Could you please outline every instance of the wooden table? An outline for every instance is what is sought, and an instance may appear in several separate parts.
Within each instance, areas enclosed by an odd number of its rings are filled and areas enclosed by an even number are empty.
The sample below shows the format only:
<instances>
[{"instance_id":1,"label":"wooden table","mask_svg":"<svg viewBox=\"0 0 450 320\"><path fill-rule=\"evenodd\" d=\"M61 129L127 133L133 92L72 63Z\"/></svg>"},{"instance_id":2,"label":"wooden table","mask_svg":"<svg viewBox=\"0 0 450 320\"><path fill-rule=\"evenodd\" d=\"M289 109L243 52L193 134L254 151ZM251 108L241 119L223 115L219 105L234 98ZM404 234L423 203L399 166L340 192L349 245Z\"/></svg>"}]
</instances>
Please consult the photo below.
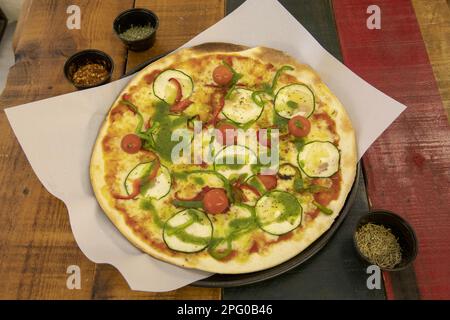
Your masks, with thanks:
<instances>
[{"instance_id":1,"label":"wooden table","mask_svg":"<svg viewBox=\"0 0 450 320\"><path fill-rule=\"evenodd\" d=\"M61 70L66 58L78 50L93 47L104 51L111 55L116 65L114 79L118 78L128 70L150 57L174 49L225 16L226 0L116 0L112 1L26 0L19 21L14 40L16 62L10 71L6 88L0 97L0 108L4 108L73 91L73 87L65 80L62 73L48 70ZM171 292L154 294L131 291L121 275L112 266L92 263L84 256L75 243L64 204L48 193L39 182L28 163L6 119L5 114L0 113L0 250L0 272L2 279L0 298L17 299L103 299L107 298L118 299L128 298L147 299L221 299L221 290L187 287ZM449 67L450 33L448 7L445 0L414 0L413 4L425 44L433 69L441 97L435 96L450 112ZM133 6L149 8L157 13L161 21L157 42L153 48L143 53L128 53L112 32L112 21L118 13ZM390 141L382 137L375 148L371 148L365 159L369 200L379 206L396 209L393 197L384 199L377 189L387 177L376 175L370 170L374 161L383 160L390 155L380 151ZM348 60L352 47L351 39L343 36L345 32L339 24L346 21L345 11L352 1L333 1L343 53L344 62L363 74L366 70L359 70L357 61ZM82 30L66 30L66 7L73 4L79 5L82 12ZM70 265L79 265L82 271L82 290L67 290L66 285L66 268ZM448 157L434 163L431 157L426 159L426 170L439 170L450 167ZM419 286L425 297L432 297L429 291L437 286L422 276ZM421 145L410 153L413 162L423 163L420 151L427 145ZM391 284L404 280L387 278L388 298L396 296ZM403 171L391 173L392 180L399 179ZM409 190L408 197L418 196L418 190ZM415 270L424 270L424 261L420 261ZM407 118L397 120L401 124L413 123ZM450 199L445 192L435 199ZM425 192L432 192L433 184L427 184ZM402 126L396 134L407 134ZM330 6L330 1L320 1L325 6ZM394 159L400 159L403 155L394 154ZM419 224L421 233L427 231ZM446 287L450 281L442 279ZM430 238L431 244L437 239Z\"/></svg>"}]
</instances>

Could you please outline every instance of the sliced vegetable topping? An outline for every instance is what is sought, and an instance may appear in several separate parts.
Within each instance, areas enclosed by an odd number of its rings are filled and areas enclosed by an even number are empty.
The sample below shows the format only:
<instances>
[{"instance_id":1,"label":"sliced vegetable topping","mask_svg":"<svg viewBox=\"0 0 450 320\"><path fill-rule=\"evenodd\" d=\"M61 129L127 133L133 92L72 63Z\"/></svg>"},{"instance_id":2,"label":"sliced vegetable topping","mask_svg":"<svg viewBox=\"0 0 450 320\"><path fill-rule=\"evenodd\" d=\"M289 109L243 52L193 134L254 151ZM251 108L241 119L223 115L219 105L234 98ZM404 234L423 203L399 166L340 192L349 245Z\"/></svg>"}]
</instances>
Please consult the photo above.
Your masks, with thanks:
<instances>
[{"instance_id":1,"label":"sliced vegetable topping","mask_svg":"<svg viewBox=\"0 0 450 320\"><path fill-rule=\"evenodd\" d=\"M218 120L218 118L220 114L223 109L225 102L225 96L223 92L219 91L216 91L212 94L211 99L211 105L213 109L212 112L212 117L210 121L208 122L215 126Z\"/></svg>"},{"instance_id":2,"label":"sliced vegetable topping","mask_svg":"<svg viewBox=\"0 0 450 320\"><path fill-rule=\"evenodd\" d=\"M216 128L220 131L221 135L221 140L219 137L218 141L223 145L233 145L237 143L237 127L231 124L227 123L222 123Z\"/></svg>"},{"instance_id":3,"label":"sliced vegetable topping","mask_svg":"<svg viewBox=\"0 0 450 320\"><path fill-rule=\"evenodd\" d=\"M224 189L212 189L207 192L206 193L203 198L203 207L205 211L211 214L217 214L225 212L228 208L229 207L229 203L227 195Z\"/></svg>"},{"instance_id":4,"label":"sliced vegetable topping","mask_svg":"<svg viewBox=\"0 0 450 320\"><path fill-rule=\"evenodd\" d=\"M195 209L188 209L178 213L173 216L165 223L163 231L163 237L164 241L169 248L176 251L188 253L198 252L206 248L210 243L213 231L213 225L205 213Z\"/></svg>"},{"instance_id":5,"label":"sliced vegetable topping","mask_svg":"<svg viewBox=\"0 0 450 320\"><path fill-rule=\"evenodd\" d=\"M264 186L266 190L271 190L276 188L277 186L277 177L274 175L264 175L259 174L257 177L261 182Z\"/></svg>"},{"instance_id":6,"label":"sliced vegetable topping","mask_svg":"<svg viewBox=\"0 0 450 320\"><path fill-rule=\"evenodd\" d=\"M127 176L124 183L127 194L134 193L134 189L133 187L136 180L140 180L140 190L139 194L144 197L149 197L157 199L161 199L169 193L171 186L171 176L169 170L165 167L161 165L157 171L156 168L160 163L156 161L151 161L153 162L141 163L133 168Z\"/></svg>"},{"instance_id":7,"label":"sliced vegetable topping","mask_svg":"<svg viewBox=\"0 0 450 320\"><path fill-rule=\"evenodd\" d=\"M229 84L231 81L233 77L233 73L228 67L224 65L219 65L221 66L216 67L213 72L213 78L214 82L221 86L225 86Z\"/></svg>"},{"instance_id":8,"label":"sliced vegetable topping","mask_svg":"<svg viewBox=\"0 0 450 320\"><path fill-rule=\"evenodd\" d=\"M179 113L183 111L191 105L194 102L188 99L184 99L186 100L182 100L176 103L170 107L170 111L174 113Z\"/></svg>"},{"instance_id":9,"label":"sliced vegetable topping","mask_svg":"<svg viewBox=\"0 0 450 320\"><path fill-rule=\"evenodd\" d=\"M279 77L280 77L283 72L295 70L294 69L292 66L286 65L277 70L275 75L272 81L272 84L270 88L270 93L273 95L277 86Z\"/></svg>"},{"instance_id":10,"label":"sliced vegetable topping","mask_svg":"<svg viewBox=\"0 0 450 320\"><path fill-rule=\"evenodd\" d=\"M174 103L175 104L179 103L181 101L183 93L182 91L182 87L179 81L175 78L171 78L170 77L169 82L175 85L176 91L176 95Z\"/></svg>"},{"instance_id":11,"label":"sliced vegetable topping","mask_svg":"<svg viewBox=\"0 0 450 320\"><path fill-rule=\"evenodd\" d=\"M192 200L180 200L176 199L172 201L172 204L177 207L188 208L203 208L203 203L202 201Z\"/></svg>"},{"instance_id":12,"label":"sliced vegetable topping","mask_svg":"<svg viewBox=\"0 0 450 320\"><path fill-rule=\"evenodd\" d=\"M294 116L289 120L288 125L289 132L294 136L297 137L306 137L309 133L311 129L311 125L310 121L306 118L302 116Z\"/></svg>"},{"instance_id":13,"label":"sliced vegetable topping","mask_svg":"<svg viewBox=\"0 0 450 320\"><path fill-rule=\"evenodd\" d=\"M302 207L295 196L283 191L274 190L267 193L257 201L255 209L257 220L260 227L265 232L276 235L281 235L291 231L298 227L301 223L303 210Z\"/></svg>"},{"instance_id":14,"label":"sliced vegetable topping","mask_svg":"<svg viewBox=\"0 0 450 320\"><path fill-rule=\"evenodd\" d=\"M334 212L330 209L326 207L315 201L313 201L313 204L323 213L327 215L332 215L333 213Z\"/></svg>"},{"instance_id":15,"label":"sliced vegetable topping","mask_svg":"<svg viewBox=\"0 0 450 320\"><path fill-rule=\"evenodd\" d=\"M141 138L140 138L135 134L128 134L122 138L121 145L122 151L123 149L126 153L133 154L137 153L141 148L142 147L142 143Z\"/></svg>"},{"instance_id":16,"label":"sliced vegetable topping","mask_svg":"<svg viewBox=\"0 0 450 320\"><path fill-rule=\"evenodd\" d=\"M153 91L156 97L164 101L170 105L181 101L190 97L193 91L194 85L192 80L190 76L180 70L170 69L159 74L155 79L153 83ZM180 88L181 90L181 97L180 94Z\"/></svg>"},{"instance_id":17,"label":"sliced vegetable topping","mask_svg":"<svg viewBox=\"0 0 450 320\"><path fill-rule=\"evenodd\" d=\"M308 176L314 178L323 178L330 177L338 172L340 163L340 153L337 147L330 142L322 141L314 141L306 144L302 147L298 154L298 163L301 170Z\"/></svg>"},{"instance_id":18,"label":"sliced vegetable topping","mask_svg":"<svg viewBox=\"0 0 450 320\"><path fill-rule=\"evenodd\" d=\"M214 159L214 170L218 171L224 176L229 179L231 175L239 176L243 174L252 175L252 164L257 164L257 157L255 153L248 148L244 146L238 145L231 145L233 146L228 146L219 151Z\"/></svg>"},{"instance_id":19,"label":"sliced vegetable topping","mask_svg":"<svg viewBox=\"0 0 450 320\"><path fill-rule=\"evenodd\" d=\"M315 98L313 92L306 85L302 84L290 84L280 89L276 95L274 103L275 111L278 115L284 118L290 119L295 116L299 115L307 118L314 112L315 108Z\"/></svg>"},{"instance_id":20,"label":"sliced vegetable topping","mask_svg":"<svg viewBox=\"0 0 450 320\"><path fill-rule=\"evenodd\" d=\"M259 118L263 110L264 109L253 101L252 97L252 91L247 89L239 88L234 90L229 99L226 99L224 106L222 110L222 114L227 118L232 121L239 124L246 124Z\"/></svg>"},{"instance_id":21,"label":"sliced vegetable topping","mask_svg":"<svg viewBox=\"0 0 450 320\"><path fill-rule=\"evenodd\" d=\"M243 75L235 71L230 64L225 61L223 61L224 66L232 73L232 78L228 86L229 86L229 88L225 96L225 99L229 99L231 95L235 89L237 83L243 76Z\"/></svg>"},{"instance_id":22,"label":"sliced vegetable topping","mask_svg":"<svg viewBox=\"0 0 450 320\"><path fill-rule=\"evenodd\" d=\"M269 148L271 148L271 133L272 129L275 129L275 126L274 128L270 128L260 129L257 130L257 141L263 146Z\"/></svg>"}]
</instances>

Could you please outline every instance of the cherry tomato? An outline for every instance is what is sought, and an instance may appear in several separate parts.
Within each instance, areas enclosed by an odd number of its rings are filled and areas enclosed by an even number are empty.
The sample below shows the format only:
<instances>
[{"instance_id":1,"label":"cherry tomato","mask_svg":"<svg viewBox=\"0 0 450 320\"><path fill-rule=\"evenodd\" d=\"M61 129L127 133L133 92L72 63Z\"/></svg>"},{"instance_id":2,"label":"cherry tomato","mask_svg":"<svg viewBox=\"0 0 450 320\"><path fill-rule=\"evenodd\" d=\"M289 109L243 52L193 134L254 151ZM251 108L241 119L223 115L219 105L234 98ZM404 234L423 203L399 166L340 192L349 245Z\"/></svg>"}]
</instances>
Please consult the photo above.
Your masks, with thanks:
<instances>
[{"instance_id":1,"label":"cherry tomato","mask_svg":"<svg viewBox=\"0 0 450 320\"><path fill-rule=\"evenodd\" d=\"M217 129L220 131L222 139L218 138L220 143L221 141L222 145L232 145L237 143L236 127L234 125L226 123L223 123L219 125Z\"/></svg>"},{"instance_id":2,"label":"cherry tomato","mask_svg":"<svg viewBox=\"0 0 450 320\"><path fill-rule=\"evenodd\" d=\"M216 188L217 189L212 189L210 190L204 195L203 202L204 209L209 213L212 214L216 214L223 213L229 206L229 202L226 193L224 189Z\"/></svg>"},{"instance_id":3,"label":"cherry tomato","mask_svg":"<svg viewBox=\"0 0 450 320\"><path fill-rule=\"evenodd\" d=\"M271 190L277 187L277 177L274 175L258 175L257 177L267 190Z\"/></svg>"},{"instance_id":4,"label":"cherry tomato","mask_svg":"<svg viewBox=\"0 0 450 320\"><path fill-rule=\"evenodd\" d=\"M216 67L213 72L213 80L219 85L224 86L230 83L231 79L232 81L233 73L226 66L222 65Z\"/></svg>"},{"instance_id":5,"label":"cherry tomato","mask_svg":"<svg viewBox=\"0 0 450 320\"><path fill-rule=\"evenodd\" d=\"M295 116L289 120L288 125L289 132L294 136L297 137L304 137L308 135L311 129L311 125L310 121L306 118L302 116Z\"/></svg>"},{"instance_id":6,"label":"cherry tomato","mask_svg":"<svg viewBox=\"0 0 450 320\"><path fill-rule=\"evenodd\" d=\"M130 154L134 154L138 152L141 149L142 143L141 139L136 135L134 134L128 134L122 138L121 145L122 149L126 152Z\"/></svg>"}]
</instances>

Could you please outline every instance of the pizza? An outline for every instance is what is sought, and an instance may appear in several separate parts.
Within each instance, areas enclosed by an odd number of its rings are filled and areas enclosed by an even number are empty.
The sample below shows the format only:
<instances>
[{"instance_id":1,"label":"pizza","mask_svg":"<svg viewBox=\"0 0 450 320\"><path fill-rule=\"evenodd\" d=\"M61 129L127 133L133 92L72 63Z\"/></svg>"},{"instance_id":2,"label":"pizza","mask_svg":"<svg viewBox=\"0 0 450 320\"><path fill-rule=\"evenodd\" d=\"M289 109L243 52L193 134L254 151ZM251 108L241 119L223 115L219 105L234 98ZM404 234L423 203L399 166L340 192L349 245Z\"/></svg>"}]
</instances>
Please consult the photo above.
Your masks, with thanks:
<instances>
[{"instance_id":1,"label":"pizza","mask_svg":"<svg viewBox=\"0 0 450 320\"><path fill-rule=\"evenodd\" d=\"M355 178L357 160L354 128L343 106L311 68L280 51L264 47L251 48L227 43L207 43L194 47L180 50L149 65L134 77L112 105L100 130L93 149L90 167L91 182L99 205L121 233L134 245L155 258L184 267L225 274L248 273L273 267L297 255L327 231L341 211Z\"/></svg>"}]
</instances>

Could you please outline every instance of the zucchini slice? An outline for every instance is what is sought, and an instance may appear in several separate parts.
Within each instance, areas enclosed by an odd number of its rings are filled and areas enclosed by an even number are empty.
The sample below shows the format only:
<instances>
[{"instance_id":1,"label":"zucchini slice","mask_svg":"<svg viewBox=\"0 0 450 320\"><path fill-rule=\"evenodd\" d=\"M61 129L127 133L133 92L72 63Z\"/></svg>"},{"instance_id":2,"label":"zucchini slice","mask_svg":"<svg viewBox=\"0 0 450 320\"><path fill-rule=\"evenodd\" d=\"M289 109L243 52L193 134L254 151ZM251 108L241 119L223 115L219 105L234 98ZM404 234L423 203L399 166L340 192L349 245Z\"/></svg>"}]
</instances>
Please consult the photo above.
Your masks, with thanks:
<instances>
[{"instance_id":1,"label":"zucchini slice","mask_svg":"<svg viewBox=\"0 0 450 320\"><path fill-rule=\"evenodd\" d=\"M154 180L146 184L144 183L141 187L141 196L146 197L160 199L167 195L170 191L171 187L171 177L170 172L165 166L161 165L158 174ZM124 186L127 194L131 193L133 189L132 185L134 180L141 178L147 174L148 174L152 167L153 162L148 162L146 163L140 163L130 171L125 180Z\"/></svg>"},{"instance_id":2,"label":"zucchini slice","mask_svg":"<svg viewBox=\"0 0 450 320\"><path fill-rule=\"evenodd\" d=\"M177 92L177 88L170 81L171 78L174 78L179 81L182 89L182 96L181 100L185 99L191 96L194 86L192 78L182 71L173 69L169 69L159 74L155 79L153 83L153 91L155 96L160 99L171 105L175 102Z\"/></svg>"},{"instance_id":3,"label":"zucchini slice","mask_svg":"<svg viewBox=\"0 0 450 320\"><path fill-rule=\"evenodd\" d=\"M275 190L267 193L257 201L255 209L258 225L264 231L270 234L277 235L281 235L289 232L300 226L302 219L303 209L296 197L287 192Z\"/></svg>"},{"instance_id":4,"label":"zucchini slice","mask_svg":"<svg viewBox=\"0 0 450 320\"><path fill-rule=\"evenodd\" d=\"M299 115L307 118L312 115L315 109L315 98L313 93L310 88L303 84L291 84L281 88L278 92L275 97L274 105L275 111L278 115L284 118L290 119L295 116Z\"/></svg>"},{"instance_id":5,"label":"zucchini slice","mask_svg":"<svg viewBox=\"0 0 450 320\"><path fill-rule=\"evenodd\" d=\"M233 175L252 174L252 165L257 164L257 157L255 153L250 149L244 146L238 145L232 145L226 147L219 151L214 159L214 170L220 173L228 179Z\"/></svg>"},{"instance_id":6,"label":"zucchini slice","mask_svg":"<svg viewBox=\"0 0 450 320\"><path fill-rule=\"evenodd\" d=\"M250 122L255 121L259 118L264 108L255 103L252 97L253 91L247 89L239 88L234 90L230 98L225 100L224 106L222 110L222 114L228 119L233 122L239 124L246 124Z\"/></svg>"},{"instance_id":7,"label":"zucchini slice","mask_svg":"<svg viewBox=\"0 0 450 320\"><path fill-rule=\"evenodd\" d=\"M211 240L213 232L213 226L207 215L203 212L195 209L187 209L177 213L169 219L166 222L163 229L163 240L170 249L181 252L188 253L193 253L201 251L207 247Z\"/></svg>"},{"instance_id":8,"label":"zucchini slice","mask_svg":"<svg viewBox=\"0 0 450 320\"><path fill-rule=\"evenodd\" d=\"M298 163L300 168L308 177L315 178L326 178L331 176L338 172L340 165L340 153L337 147L333 143L326 141L313 141L304 145L300 150L298 154Z\"/></svg>"}]
</instances>

